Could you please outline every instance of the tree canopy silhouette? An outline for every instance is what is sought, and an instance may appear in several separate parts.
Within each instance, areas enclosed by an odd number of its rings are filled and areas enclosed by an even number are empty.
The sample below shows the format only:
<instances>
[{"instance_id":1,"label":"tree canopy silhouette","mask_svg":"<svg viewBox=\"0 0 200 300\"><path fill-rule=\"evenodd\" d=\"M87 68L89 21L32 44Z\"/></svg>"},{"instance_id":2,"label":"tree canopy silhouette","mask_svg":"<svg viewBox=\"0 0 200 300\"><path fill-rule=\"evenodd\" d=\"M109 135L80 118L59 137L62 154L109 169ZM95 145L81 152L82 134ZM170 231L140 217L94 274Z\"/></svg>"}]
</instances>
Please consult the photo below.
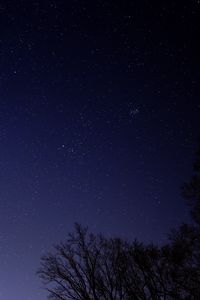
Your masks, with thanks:
<instances>
[{"instance_id":1,"label":"tree canopy silhouette","mask_svg":"<svg viewBox=\"0 0 200 300\"><path fill-rule=\"evenodd\" d=\"M190 182L184 185L183 190L183 195L188 199L191 204L191 208L192 216L195 222L194 224L183 224L177 229L171 232L168 244L160 247L153 245L144 245L136 240L132 243L116 238L107 238L100 234L93 234L79 224L75 224L75 231L69 234L66 241L55 246L53 253L49 253L41 258L41 267L38 272L40 277L46 286L49 293L49 298L56 300L60 299L63 300L71 299L76 300L173 300L195 300L200 299L200 184L200 149L198 153L198 158L195 163L195 173Z\"/></svg>"},{"instance_id":2,"label":"tree canopy silhouette","mask_svg":"<svg viewBox=\"0 0 200 300\"><path fill-rule=\"evenodd\" d=\"M55 252L42 257L42 264L38 273L48 287L49 295L51 299L102 300L133 299L143 300L152 299L198 299L200 294L199 254L199 238L193 242L193 238L196 238L196 232L185 225L173 237L172 243L163 247L159 248L153 245L145 246L139 242L128 243L120 239L108 239L101 235L90 234L87 229L76 224L74 233L69 234L68 240L64 243L55 246Z\"/></svg>"}]
</instances>

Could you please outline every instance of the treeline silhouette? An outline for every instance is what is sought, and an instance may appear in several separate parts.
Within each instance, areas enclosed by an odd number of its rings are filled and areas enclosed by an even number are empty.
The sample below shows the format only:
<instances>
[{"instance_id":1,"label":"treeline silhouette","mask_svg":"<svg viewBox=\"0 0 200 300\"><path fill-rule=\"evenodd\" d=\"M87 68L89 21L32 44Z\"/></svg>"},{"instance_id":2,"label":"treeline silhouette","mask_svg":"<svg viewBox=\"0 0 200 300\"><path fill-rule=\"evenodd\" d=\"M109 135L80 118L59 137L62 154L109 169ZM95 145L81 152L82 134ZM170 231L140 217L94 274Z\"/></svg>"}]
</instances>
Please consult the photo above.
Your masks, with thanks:
<instances>
[{"instance_id":1,"label":"treeline silhouette","mask_svg":"<svg viewBox=\"0 0 200 300\"><path fill-rule=\"evenodd\" d=\"M49 298L56 300L60 299L87 300L167 300L175 299L186 300L200 300L200 147L194 165L194 174L189 182L185 184L182 189L183 196L187 201L190 207L193 220L192 224L183 224L177 229L172 230L170 236L168 244L159 247L152 244L147 246L137 241L130 243L121 239L111 238L107 238L99 233L99 235L90 233L87 228L83 227L79 224L75 224L75 231L69 234L66 241L55 246L54 253L49 253L41 258L41 266L38 273L49 293Z\"/></svg>"}]
</instances>

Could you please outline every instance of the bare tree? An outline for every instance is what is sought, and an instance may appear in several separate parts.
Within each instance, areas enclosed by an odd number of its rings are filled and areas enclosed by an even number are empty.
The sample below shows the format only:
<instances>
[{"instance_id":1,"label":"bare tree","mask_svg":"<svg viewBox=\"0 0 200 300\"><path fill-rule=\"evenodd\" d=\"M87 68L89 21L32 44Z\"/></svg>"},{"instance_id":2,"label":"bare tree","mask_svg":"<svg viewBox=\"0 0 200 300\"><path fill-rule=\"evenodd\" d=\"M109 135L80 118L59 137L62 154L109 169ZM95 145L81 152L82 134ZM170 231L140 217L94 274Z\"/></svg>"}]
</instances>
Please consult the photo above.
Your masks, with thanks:
<instances>
[{"instance_id":1,"label":"bare tree","mask_svg":"<svg viewBox=\"0 0 200 300\"><path fill-rule=\"evenodd\" d=\"M191 225L184 224L179 228L171 232L169 243L162 247L157 247L153 245L144 246L143 244L136 241L133 243L129 243L120 239L107 238L102 235L89 234L88 229L76 224L74 233L69 234L67 241L56 246L53 253L49 253L41 259L41 267L38 273L47 287L49 294L49 298L56 300L66 300L70 299L77 300L195 300L200 299L200 190L200 158L195 161L195 175L188 184L185 184L183 190L184 196L188 199L191 204L191 210L195 223ZM200 150L197 154L200 156Z\"/></svg>"},{"instance_id":2,"label":"bare tree","mask_svg":"<svg viewBox=\"0 0 200 300\"><path fill-rule=\"evenodd\" d=\"M74 233L69 234L67 241L56 246L53 253L48 254L42 258L40 271L38 271L39 275L47 286L49 294L49 298L56 300L60 299L65 300L69 299L80 300L170 300L193 300L200 299L200 240L197 236L197 233L187 225L178 230L171 235L171 241L168 245L161 247L157 247L153 245L145 246L141 243L135 242L131 244L120 239L108 239L101 235L96 235L89 233L87 229L76 224Z\"/></svg>"},{"instance_id":3,"label":"bare tree","mask_svg":"<svg viewBox=\"0 0 200 300\"><path fill-rule=\"evenodd\" d=\"M69 299L81 300L83 299L87 300L92 299L96 300L101 299L124 299L125 293L123 281L123 273L126 266L121 263L124 250L127 244L119 239L107 239L101 235L89 234L87 229L77 224L75 233L71 234L70 233L67 241L55 247L55 254L50 253L43 257L42 258L42 268L38 271L39 275L48 286L49 296L53 299L60 299L64 300Z\"/></svg>"}]
</instances>

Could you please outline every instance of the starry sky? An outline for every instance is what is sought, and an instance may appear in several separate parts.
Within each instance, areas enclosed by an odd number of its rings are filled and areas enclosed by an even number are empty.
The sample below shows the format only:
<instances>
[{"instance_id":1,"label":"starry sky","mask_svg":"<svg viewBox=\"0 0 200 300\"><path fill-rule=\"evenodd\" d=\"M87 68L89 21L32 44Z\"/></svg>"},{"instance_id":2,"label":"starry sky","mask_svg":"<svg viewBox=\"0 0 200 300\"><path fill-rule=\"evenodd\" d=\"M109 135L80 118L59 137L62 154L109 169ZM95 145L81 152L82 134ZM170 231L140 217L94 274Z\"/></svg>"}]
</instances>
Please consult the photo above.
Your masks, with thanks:
<instances>
[{"instance_id":1,"label":"starry sky","mask_svg":"<svg viewBox=\"0 0 200 300\"><path fill-rule=\"evenodd\" d=\"M180 194L180 187L190 176L199 133L200 99L199 81L200 59L200 1L160 1L156 3L150 1L56 0L6 0L0 2L0 263L0 300L45 300L46 295L36 274L40 256L51 249L52 244L65 239L67 233L73 229L74 221L89 226L90 230L103 233L107 236L118 236L129 239L137 238L145 243L153 241L158 244L166 242L170 228L189 220L188 210Z\"/></svg>"}]
</instances>

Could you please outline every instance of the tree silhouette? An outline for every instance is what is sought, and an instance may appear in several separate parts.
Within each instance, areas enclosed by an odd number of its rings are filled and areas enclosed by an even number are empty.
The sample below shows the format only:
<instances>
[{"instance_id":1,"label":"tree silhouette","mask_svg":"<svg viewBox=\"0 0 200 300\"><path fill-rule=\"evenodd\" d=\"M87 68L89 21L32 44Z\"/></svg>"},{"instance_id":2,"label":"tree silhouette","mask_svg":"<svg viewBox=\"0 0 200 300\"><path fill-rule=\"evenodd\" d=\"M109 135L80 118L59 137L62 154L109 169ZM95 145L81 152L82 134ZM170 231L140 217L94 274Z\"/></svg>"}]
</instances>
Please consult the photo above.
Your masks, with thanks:
<instances>
[{"instance_id":1,"label":"tree silhouette","mask_svg":"<svg viewBox=\"0 0 200 300\"><path fill-rule=\"evenodd\" d=\"M185 224L183 224L179 229L175 230L171 233L171 242L168 246L169 252L168 258L169 262L169 276L173 280L180 295L181 295L181 299L189 299L193 300L200 299L200 234L199 230L196 226Z\"/></svg>"},{"instance_id":2,"label":"tree silhouette","mask_svg":"<svg viewBox=\"0 0 200 300\"><path fill-rule=\"evenodd\" d=\"M195 161L193 165L194 174L189 182L184 184L182 188L182 195L187 201L190 207L191 213L192 218L194 222L193 224L183 224L177 229L172 230L170 236L170 242L167 247L168 248L169 270L169 276L173 279L177 289L180 291L181 299L200 299L200 142L199 144L199 148L197 152L197 156Z\"/></svg>"},{"instance_id":3,"label":"tree silhouette","mask_svg":"<svg viewBox=\"0 0 200 300\"><path fill-rule=\"evenodd\" d=\"M89 234L87 228L83 228L79 224L75 224L75 233L69 234L67 241L55 247L56 253L47 255L42 258L42 266L38 273L45 283L52 285L48 290L52 299L88 299L123 299L124 292L123 276L126 266L126 260L123 261L123 252L127 245L119 239L107 239L101 235Z\"/></svg>"},{"instance_id":4,"label":"tree silhouette","mask_svg":"<svg viewBox=\"0 0 200 300\"><path fill-rule=\"evenodd\" d=\"M55 246L53 253L49 253L41 258L41 267L38 272L40 277L46 285L49 293L49 298L56 300L60 299L63 300L71 299L76 300L195 300L200 299L200 185L200 149L194 165L195 174L189 183L183 185L183 194L189 202L191 206L191 212L195 223L190 225L186 224L182 224L178 229L171 231L169 243L161 247L158 247L152 244L146 246L136 240L132 243L120 239L108 238L102 235L97 235L89 233L88 229L83 227L79 224L75 224L75 232L69 234L68 238L65 242Z\"/></svg>"},{"instance_id":5,"label":"tree silhouette","mask_svg":"<svg viewBox=\"0 0 200 300\"><path fill-rule=\"evenodd\" d=\"M197 283L199 278L197 272L198 257L196 262L193 256L190 252L191 248L187 244L185 231L182 237L178 238L178 233L172 244L159 248L153 245L145 246L141 243L135 242L131 244L120 239L108 239L101 235L90 234L87 229L75 224L75 233L71 233L65 243L55 246L55 253L42 257L42 264L38 273L46 285L51 299L100 300L127 300L134 299L138 300L181 299L199 299L197 297L199 290ZM182 246L184 236L185 250ZM189 232L188 244L191 236Z\"/></svg>"}]
</instances>

